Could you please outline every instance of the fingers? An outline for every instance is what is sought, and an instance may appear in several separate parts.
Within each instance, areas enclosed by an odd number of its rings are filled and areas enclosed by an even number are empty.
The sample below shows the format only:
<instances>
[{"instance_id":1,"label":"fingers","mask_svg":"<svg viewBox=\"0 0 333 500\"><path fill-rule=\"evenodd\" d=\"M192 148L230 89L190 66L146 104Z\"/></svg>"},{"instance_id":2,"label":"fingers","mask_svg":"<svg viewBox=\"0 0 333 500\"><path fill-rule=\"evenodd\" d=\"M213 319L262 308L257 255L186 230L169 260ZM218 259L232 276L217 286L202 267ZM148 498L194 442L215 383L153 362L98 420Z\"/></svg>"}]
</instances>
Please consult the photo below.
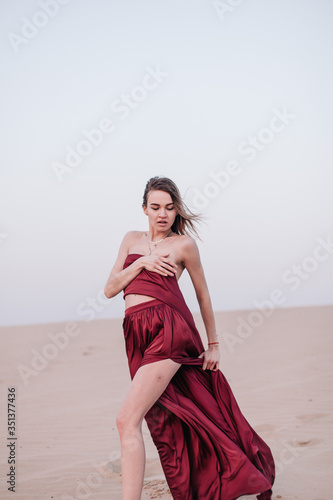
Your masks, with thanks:
<instances>
[{"instance_id":1,"label":"fingers","mask_svg":"<svg viewBox=\"0 0 333 500\"><path fill-rule=\"evenodd\" d=\"M178 267L177 264L174 263L168 259L164 259L162 263L162 265L167 267L171 269L172 271L176 271Z\"/></svg>"},{"instance_id":2,"label":"fingers","mask_svg":"<svg viewBox=\"0 0 333 500\"><path fill-rule=\"evenodd\" d=\"M162 258L157 259L156 259L155 255L154 258L149 267L147 265L145 269L150 270L158 273L165 276L171 276L175 275L177 270L178 266L167 259L160 259Z\"/></svg>"},{"instance_id":3,"label":"fingers","mask_svg":"<svg viewBox=\"0 0 333 500\"><path fill-rule=\"evenodd\" d=\"M164 266L160 265L159 267L161 274L165 275L166 276L173 276L175 273L166 269Z\"/></svg>"},{"instance_id":4,"label":"fingers","mask_svg":"<svg viewBox=\"0 0 333 500\"><path fill-rule=\"evenodd\" d=\"M176 273L177 269L178 266L169 261L168 263L166 258L166 260L163 259L162 264L161 262L160 267L165 275L169 275L173 276Z\"/></svg>"},{"instance_id":5,"label":"fingers","mask_svg":"<svg viewBox=\"0 0 333 500\"><path fill-rule=\"evenodd\" d=\"M213 363L210 367L207 368L210 369L212 371L216 371L220 368L219 367L217 363Z\"/></svg>"},{"instance_id":6,"label":"fingers","mask_svg":"<svg viewBox=\"0 0 333 500\"><path fill-rule=\"evenodd\" d=\"M207 370L205 369L213 370L213 368L216 364L216 362L209 362L205 359L202 366L202 369ZM203 356L201 355L200 355L199 358Z\"/></svg>"},{"instance_id":7,"label":"fingers","mask_svg":"<svg viewBox=\"0 0 333 500\"><path fill-rule=\"evenodd\" d=\"M207 364L204 368L204 364L202 367L205 371L207 369L213 371L217 371L219 368L217 363L214 363L208 366Z\"/></svg>"},{"instance_id":8,"label":"fingers","mask_svg":"<svg viewBox=\"0 0 333 500\"><path fill-rule=\"evenodd\" d=\"M217 361L206 359L205 354L205 350L203 353L198 356L198 358L200 358L204 357L204 361L202 367L202 369L206 370L206 369L210 370L215 371L219 370L219 361Z\"/></svg>"},{"instance_id":9,"label":"fingers","mask_svg":"<svg viewBox=\"0 0 333 500\"><path fill-rule=\"evenodd\" d=\"M166 266L161 266L164 271L165 272L170 275L174 275L176 272L176 270L172 268L171 269L169 268L164 267Z\"/></svg>"}]
</instances>

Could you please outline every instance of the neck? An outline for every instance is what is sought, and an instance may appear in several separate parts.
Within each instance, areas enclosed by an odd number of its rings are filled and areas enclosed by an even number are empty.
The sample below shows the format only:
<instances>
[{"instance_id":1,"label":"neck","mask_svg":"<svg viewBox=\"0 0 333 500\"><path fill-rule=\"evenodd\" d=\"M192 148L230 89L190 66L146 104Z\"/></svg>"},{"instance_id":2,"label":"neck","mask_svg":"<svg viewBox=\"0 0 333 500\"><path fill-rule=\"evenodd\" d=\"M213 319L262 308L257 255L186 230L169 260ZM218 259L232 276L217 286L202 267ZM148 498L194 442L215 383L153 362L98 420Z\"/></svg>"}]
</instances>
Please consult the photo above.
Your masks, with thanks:
<instances>
[{"instance_id":1,"label":"neck","mask_svg":"<svg viewBox=\"0 0 333 500\"><path fill-rule=\"evenodd\" d=\"M163 238L172 233L173 232L169 229L163 232L154 230L151 226L147 234L149 239L154 242L157 241L161 240Z\"/></svg>"}]
</instances>

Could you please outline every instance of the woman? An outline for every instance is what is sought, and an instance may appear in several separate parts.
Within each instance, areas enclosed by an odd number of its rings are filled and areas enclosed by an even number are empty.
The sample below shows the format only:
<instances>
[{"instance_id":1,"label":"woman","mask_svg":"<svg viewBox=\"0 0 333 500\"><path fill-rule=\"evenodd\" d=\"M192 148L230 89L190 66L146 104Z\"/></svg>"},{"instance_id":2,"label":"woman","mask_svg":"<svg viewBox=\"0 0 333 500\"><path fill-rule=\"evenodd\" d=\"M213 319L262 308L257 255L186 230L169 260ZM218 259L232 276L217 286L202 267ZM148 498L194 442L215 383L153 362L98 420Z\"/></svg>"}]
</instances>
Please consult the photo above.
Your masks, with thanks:
<instances>
[{"instance_id":1,"label":"woman","mask_svg":"<svg viewBox=\"0 0 333 500\"><path fill-rule=\"evenodd\" d=\"M144 417L158 451L167 482L174 500L234 500L242 495L259 493L258 500L270 500L275 473L274 462L270 449L251 427L240 411L229 385L219 368L220 360L219 344L211 302L196 242L188 233L187 228L197 236L193 222L201 218L187 209L174 182L166 177L153 177L147 182L143 198L143 210L148 217L149 231L129 231L123 238L115 264L112 269L104 290L106 297L111 298L124 290L125 308L123 328L130 373L132 382L128 393L117 417L117 423L121 444L121 459L124 500L141 500L145 466L145 451L141 428ZM208 339L208 349L205 350L198 331L178 285L178 279L186 267L195 289Z\"/></svg>"}]
</instances>

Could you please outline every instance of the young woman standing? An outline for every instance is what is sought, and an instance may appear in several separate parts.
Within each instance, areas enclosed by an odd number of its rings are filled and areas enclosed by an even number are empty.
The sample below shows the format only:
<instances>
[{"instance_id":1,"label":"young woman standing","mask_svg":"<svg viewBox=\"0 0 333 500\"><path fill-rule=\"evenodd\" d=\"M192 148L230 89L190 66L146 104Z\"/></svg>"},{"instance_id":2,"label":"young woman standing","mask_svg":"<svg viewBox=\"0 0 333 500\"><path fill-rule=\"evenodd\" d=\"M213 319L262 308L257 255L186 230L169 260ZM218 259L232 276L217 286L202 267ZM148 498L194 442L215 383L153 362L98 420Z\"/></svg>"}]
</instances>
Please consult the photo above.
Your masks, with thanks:
<instances>
[{"instance_id":1,"label":"young woman standing","mask_svg":"<svg viewBox=\"0 0 333 500\"><path fill-rule=\"evenodd\" d=\"M174 500L235 500L241 495L258 494L258 500L270 500L275 476L274 462L270 449L254 430L243 416L227 381L219 368L220 360L219 342L209 293L197 245L187 230L198 236L193 223L201 218L187 209L174 182L166 177L153 177L147 182L143 198L143 209L148 218L149 229L145 231L130 231L124 235L115 263L105 286L105 294L109 299L122 291L125 300L124 335L131 380L131 386L117 417L117 425L121 442L121 460L123 484L123 500L141 500L145 466L145 451L141 428L144 417L157 449L166 478ZM189 272L196 294L208 338L208 349L204 347L200 336L177 282L185 268Z\"/></svg>"}]
</instances>

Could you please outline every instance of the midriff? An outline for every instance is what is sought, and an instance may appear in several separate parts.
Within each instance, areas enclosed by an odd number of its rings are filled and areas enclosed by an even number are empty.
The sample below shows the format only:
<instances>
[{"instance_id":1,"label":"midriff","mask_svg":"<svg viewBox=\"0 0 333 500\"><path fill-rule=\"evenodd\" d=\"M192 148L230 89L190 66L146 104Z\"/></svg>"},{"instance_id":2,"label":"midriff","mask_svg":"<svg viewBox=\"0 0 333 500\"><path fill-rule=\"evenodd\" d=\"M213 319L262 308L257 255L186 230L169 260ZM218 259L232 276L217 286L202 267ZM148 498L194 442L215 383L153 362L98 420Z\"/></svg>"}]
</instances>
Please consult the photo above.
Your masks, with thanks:
<instances>
[{"instance_id":1,"label":"midriff","mask_svg":"<svg viewBox=\"0 0 333 500\"><path fill-rule=\"evenodd\" d=\"M156 297L146 296L148 295L134 294L127 294L125 297L125 310L129 307L133 306L137 304L145 302L156 299Z\"/></svg>"}]
</instances>

